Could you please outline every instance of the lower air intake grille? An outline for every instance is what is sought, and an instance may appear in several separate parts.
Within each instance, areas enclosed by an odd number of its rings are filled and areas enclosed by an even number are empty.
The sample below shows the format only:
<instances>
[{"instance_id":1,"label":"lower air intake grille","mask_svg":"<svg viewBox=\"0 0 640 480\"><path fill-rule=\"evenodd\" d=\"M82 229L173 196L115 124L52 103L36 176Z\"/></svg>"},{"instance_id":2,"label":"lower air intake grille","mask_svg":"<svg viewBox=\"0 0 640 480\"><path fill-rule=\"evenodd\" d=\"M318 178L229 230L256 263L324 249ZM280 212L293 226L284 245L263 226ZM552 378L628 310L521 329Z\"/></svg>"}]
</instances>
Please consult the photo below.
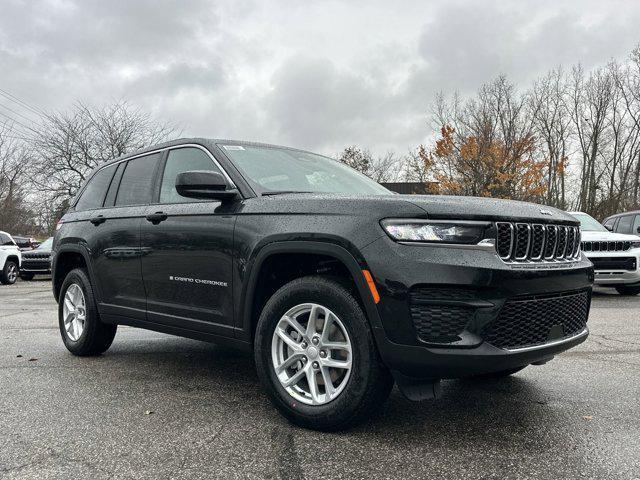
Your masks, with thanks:
<instances>
[{"instance_id":1,"label":"lower air intake grille","mask_svg":"<svg viewBox=\"0 0 640 480\"><path fill-rule=\"evenodd\" d=\"M419 338L425 342L436 343L447 343L458 340L458 336L462 333L470 319L472 319L475 310L467 307L453 306L425 305L411 305L411 316Z\"/></svg>"},{"instance_id":2,"label":"lower air intake grille","mask_svg":"<svg viewBox=\"0 0 640 480\"><path fill-rule=\"evenodd\" d=\"M585 291L542 298L518 298L507 301L501 310L497 319L485 326L482 332L483 339L496 347L510 349L539 345L555 340L572 336L581 332L586 326L590 303L590 293Z\"/></svg>"}]
</instances>

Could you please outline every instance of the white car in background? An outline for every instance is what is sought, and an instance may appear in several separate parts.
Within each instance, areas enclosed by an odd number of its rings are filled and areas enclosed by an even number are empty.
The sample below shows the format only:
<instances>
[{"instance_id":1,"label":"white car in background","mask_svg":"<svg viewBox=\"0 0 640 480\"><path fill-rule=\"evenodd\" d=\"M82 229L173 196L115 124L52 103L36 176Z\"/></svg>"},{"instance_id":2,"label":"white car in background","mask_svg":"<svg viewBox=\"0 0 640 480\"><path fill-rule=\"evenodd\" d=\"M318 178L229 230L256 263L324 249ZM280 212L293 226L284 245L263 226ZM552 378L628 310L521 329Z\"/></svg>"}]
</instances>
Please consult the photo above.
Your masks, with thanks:
<instances>
[{"instance_id":1,"label":"white car in background","mask_svg":"<svg viewBox=\"0 0 640 480\"><path fill-rule=\"evenodd\" d=\"M594 265L595 271L595 284L606 287L614 287L621 295L636 295L640 293L640 236L611 232L591 216L582 212L567 212L580 221L580 228L582 240L581 245L582 251Z\"/></svg>"},{"instance_id":2,"label":"white car in background","mask_svg":"<svg viewBox=\"0 0 640 480\"><path fill-rule=\"evenodd\" d=\"M12 236L5 232L0 231L0 283L7 285L14 284L18 278L21 261L21 251L12 237Z\"/></svg>"}]
</instances>

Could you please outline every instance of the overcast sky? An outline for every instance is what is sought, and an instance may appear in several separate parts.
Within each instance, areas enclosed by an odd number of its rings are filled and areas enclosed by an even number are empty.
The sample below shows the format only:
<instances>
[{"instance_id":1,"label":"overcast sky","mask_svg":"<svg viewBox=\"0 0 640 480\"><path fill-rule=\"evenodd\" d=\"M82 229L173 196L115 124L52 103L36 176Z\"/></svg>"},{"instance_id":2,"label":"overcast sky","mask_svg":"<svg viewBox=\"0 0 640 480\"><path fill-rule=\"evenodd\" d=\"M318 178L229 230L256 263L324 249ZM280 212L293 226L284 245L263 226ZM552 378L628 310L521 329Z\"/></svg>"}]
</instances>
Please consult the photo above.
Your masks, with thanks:
<instances>
[{"instance_id":1,"label":"overcast sky","mask_svg":"<svg viewBox=\"0 0 640 480\"><path fill-rule=\"evenodd\" d=\"M546 1L542 0L462 1L278 1L62 0L34 1L0 0L0 87L42 109L65 109L77 99L96 104L122 98L151 111L160 119L180 124L185 136L206 136L280 143L330 154L355 143L381 154L388 150L404 152L429 137L428 111L435 92L474 92L480 84L502 73L522 86L550 68L581 62L586 68L607 62L611 57L623 59L640 40L640 1ZM9 113L2 106L15 107L0 97L0 112Z\"/></svg>"}]
</instances>

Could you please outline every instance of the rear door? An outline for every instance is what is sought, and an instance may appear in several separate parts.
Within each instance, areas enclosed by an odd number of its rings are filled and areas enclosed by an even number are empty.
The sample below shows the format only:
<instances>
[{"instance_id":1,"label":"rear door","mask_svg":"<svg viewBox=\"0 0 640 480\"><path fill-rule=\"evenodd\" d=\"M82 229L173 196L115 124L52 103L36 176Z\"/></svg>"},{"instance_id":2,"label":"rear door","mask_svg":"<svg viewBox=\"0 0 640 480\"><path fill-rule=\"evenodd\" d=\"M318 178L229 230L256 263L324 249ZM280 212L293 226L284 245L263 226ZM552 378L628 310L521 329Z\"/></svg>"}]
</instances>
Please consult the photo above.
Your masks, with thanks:
<instances>
[{"instance_id":1,"label":"rear door","mask_svg":"<svg viewBox=\"0 0 640 480\"><path fill-rule=\"evenodd\" d=\"M141 268L141 258L143 254L140 243L140 225L144 218L146 210L152 199L155 186L154 181L163 153L155 153L134 158L118 164L105 198L103 208L92 212L89 228L94 229L89 247L92 255L93 271L99 285L100 308L101 314L132 317L145 320L146 316L146 297Z\"/></svg>"},{"instance_id":2,"label":"rear door","mask_svg":"<svg viewBox=\"0 0 640 480\"><path fill-rule=\"evenodd\" d=\"M235 219L234 206L223 205L217 200L197 200L180 196L175 189L176 176L181 172L193 170L209 170L218 171L226 175L210 153L202 148L191 146L170 149L165 160L157 195L157 203L146 208L147 215L141 226L141 242L144 253L142 260L142 270L147 296L147 315L149 321L177 327L186 328L222 335L233 336L232 270L233 231Z\"/></svg>"}]
</instances>

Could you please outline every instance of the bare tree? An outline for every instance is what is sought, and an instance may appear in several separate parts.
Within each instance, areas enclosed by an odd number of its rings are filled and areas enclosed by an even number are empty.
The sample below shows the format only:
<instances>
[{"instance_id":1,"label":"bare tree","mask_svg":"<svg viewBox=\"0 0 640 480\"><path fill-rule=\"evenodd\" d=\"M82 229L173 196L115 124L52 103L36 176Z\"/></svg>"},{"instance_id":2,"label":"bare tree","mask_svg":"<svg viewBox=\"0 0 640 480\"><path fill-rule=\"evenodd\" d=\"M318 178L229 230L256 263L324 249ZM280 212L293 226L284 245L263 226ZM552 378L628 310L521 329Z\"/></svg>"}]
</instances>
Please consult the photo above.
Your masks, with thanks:
<instances>
[{"instance_id":1,"label":"bare tree","mask_svg":"<svg viewBox=\"0 0 640 480\"><path fill-rule=\"evenodd\" d=\"M572 129L571 119L564 100L567 90L564 71L560 68L552 71L535 82L528 96L530 112L534 121L534 127L540 150L545 155L547 162L547 180L548 188L546 198L546 204L555 206L562 209L568 209L566 185L566 177Z\"/></svg>"},{"instance_id":2,"label":"bare tree","mask_svg":"<svg viewBox=\"0 0 640 480\"><path fill-rule=\"evenodd\" d=\"M628 209L640 207L640 147L638 140L638 132L640 132L640 44L631 53L627 64L614 70L614 76L619 92L619 100L624 106L628 119L629 129L632 133L633 139L628 150L628 169L623 177L625 182L620 207Z\"/></svg>"},{"instance_id":3,"label":"bare tree","mask_svg":"<svg viewBox=\"0 0 640 480\"><path fill-rule=\"evenodd\" d=\"M368 176L377 182L380 183L397 181L401 176L401 172L399 168L402 159L396 157L393 152L389 152L383 156L375 158L369 150L360 148L356 146L349 146L342 151L338 156L338 160Z\"/></svg>"},{"instance_id":4,"label":"bare tree","mask_svg":"<svg viewBox=\"0 0 640 480\"><path fill-rule=\"evenodd\" d=\"M34 221L33 215L26 198L28 177L26 173L29 167L29 158L23 145L11 135L12 130L9 125L3 123L0 127L0 230L5 230L14 233L34 234L38 227Z\"/></svg>"},{"instance_id":5,"label":"bare tree","mask_svg":"<svg viewBox=\"0 0 640 480\"><path fill-rule=\"evenodd\" d=\"M433 180L434 173L433 169L434 163L430 154L430 153L424 145L421 145L415 149L410 151L404 159L405 180L411 182L427 183Z\"/></svg>"},{"instance_id":6,"label":"bare tree","mask_svg":"<svg viewBox=\"0 0 640 480\"><path fill-rule=\"evenodd\" d=\"M35 187L48 195L50 199L64 200L74 195L90 171L105 161L160 142L176 136L176 128L168 124L155 121L150 114L121 101L102 107L95 107L79 102L68 112L51 113L45 116L32 145L35 156L34 161L37 166L38 175L34 179Z\"/></svg>"},{"instance_id":7,"label":"bare tree","mask_svg":"<svg viewBox=\"0 0 640 480\"><path fill-rule=\"evenodd\" d=\"M573 67L570 82L570 88L567 100L567 107L570 111L580 155L580 189L578 197L577 206L580 210L594 212L597 203L600 180L604 172L602 165L606 160L604 153L611 139L608 135L608 114L614 98L615 85L609 71L604 68L598 68L586 75L581 66Z\"/></svg>"}]
</instances>

